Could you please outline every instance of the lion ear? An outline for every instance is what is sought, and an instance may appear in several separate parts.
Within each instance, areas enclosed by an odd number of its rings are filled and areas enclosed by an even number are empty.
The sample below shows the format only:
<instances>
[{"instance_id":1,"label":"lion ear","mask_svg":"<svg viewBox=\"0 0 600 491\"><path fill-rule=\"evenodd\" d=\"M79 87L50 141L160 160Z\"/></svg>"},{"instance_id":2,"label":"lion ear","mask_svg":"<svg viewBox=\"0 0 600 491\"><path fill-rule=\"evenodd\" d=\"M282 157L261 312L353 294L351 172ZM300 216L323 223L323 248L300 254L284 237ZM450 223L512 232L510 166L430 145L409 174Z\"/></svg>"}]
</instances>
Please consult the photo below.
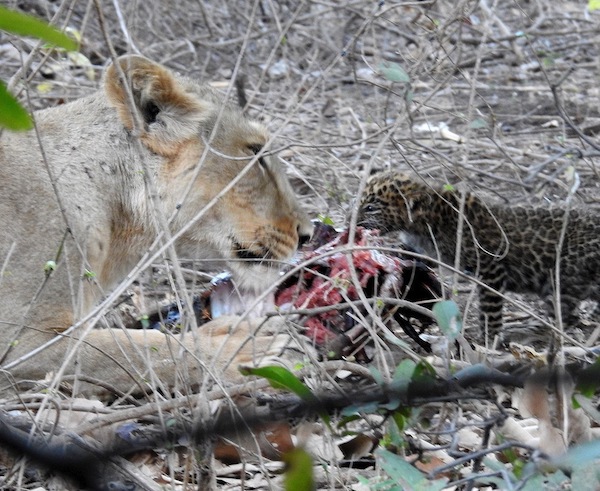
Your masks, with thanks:
<instances>
[{"instance_id":1,"label":"lion ear","mask_svg":"<svg viewBox=\"0 0 600 491\"><path fill-rule=\"evenodd\" d=\"M140 136L143 142L150 147L152 151L163 154L170 154L177 151L181 142L197 135L199 123L207 113L209 103L201 100L192 92L187 91L183 81L168 69L143 57L134 55L121 56L117 61L121 74L114 63L107 68L104 78L104 87L109 100L116 108L124 126L130 130L134 129L135 113L138 117L142 127Z\"/></svg>"}]
</instances>

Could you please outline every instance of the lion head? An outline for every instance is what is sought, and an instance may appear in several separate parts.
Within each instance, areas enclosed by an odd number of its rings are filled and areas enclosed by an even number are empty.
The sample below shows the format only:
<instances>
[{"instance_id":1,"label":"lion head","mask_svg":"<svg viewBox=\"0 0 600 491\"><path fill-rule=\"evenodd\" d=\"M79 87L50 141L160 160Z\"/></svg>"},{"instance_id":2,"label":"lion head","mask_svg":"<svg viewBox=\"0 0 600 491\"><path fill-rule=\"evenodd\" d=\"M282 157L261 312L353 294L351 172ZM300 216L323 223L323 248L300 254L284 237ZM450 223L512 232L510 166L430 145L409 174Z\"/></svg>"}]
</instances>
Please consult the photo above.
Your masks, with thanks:
<instances>
[{"instance_id":1,"label":"lion head","mask_svg":"<svg viewBox=\"0 0 600 491\"><path fill-rule=\"evenodd\" d=\"M138 132L140 144L153 154L162 157L161 164L152 168L162 204L171 225L179 255L189 258L223 259L244 287L260 288L271 284L284 261L290 258L299 245L311 235L312 227L293 192L280 161L268 153L270 138L268 131L262 124L247 117L238 105L224 102L223 97L210 87L177 75L163 67L139 56L127 56L119 60L119 65L108 67L104 82L109 101L115 107L122 122L129 131Z\"/></svg>"}]
</instances>

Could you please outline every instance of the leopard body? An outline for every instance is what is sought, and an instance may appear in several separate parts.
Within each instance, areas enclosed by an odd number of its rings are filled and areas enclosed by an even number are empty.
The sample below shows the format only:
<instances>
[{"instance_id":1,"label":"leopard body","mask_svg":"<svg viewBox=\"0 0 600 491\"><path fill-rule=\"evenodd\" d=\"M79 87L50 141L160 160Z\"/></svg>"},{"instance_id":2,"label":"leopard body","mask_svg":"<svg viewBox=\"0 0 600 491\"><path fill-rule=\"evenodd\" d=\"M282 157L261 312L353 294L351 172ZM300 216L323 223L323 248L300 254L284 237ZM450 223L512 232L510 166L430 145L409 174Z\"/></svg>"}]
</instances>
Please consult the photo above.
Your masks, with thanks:
<instances>
[{"instance_id":1,"label":"leopard body","mask_svg":"<svg viewBox=\"0 0 600 491\"><path fill-rule=\"evenodd\" d=\"M391 171L375 174L370 178L360 202L357 224L369 228L377 228L383 232L402 231L408 244L426 244L426 250L448 264L454 265L457 248L459 224L462 219L462 238L460 246L460 267L476 275L488 287L479 289L482 328L487 328L490 334L497 334L502 325L503 298L495 292L535 293L543 297L550 313L556 315L555 300L559 297L562 318L567 325L577 321L577 308L583 299L600 300L597 278L600 273L600 216L592 210L574 207L567 209L557 206L530 206L489 203L470 193L465 193L463 211L460 215L462 194L452 187L431 185L416 176ZM556 284L560 284L560 296L556 295ZM558 255L562 235L562 247ZM557 263L559 273L557 282Z\"/></svg>"}]
</instances>

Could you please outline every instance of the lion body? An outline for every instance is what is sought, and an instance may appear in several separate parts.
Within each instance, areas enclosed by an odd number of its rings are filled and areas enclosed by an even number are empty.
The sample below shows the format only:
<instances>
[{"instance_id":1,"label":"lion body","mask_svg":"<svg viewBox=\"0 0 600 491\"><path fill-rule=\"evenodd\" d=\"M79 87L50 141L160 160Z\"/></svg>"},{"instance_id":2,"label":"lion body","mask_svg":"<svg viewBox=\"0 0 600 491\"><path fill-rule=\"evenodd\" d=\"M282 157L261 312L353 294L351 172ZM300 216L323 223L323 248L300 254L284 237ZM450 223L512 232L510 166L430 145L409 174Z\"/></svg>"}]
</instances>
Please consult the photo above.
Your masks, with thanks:
<instances>
[{"instance_id":1,"label":"lion body","mask_svg":"<svg viewBox=\"0 0 600 491\"><path fill-rule=\"evenodd\" d=\"M161 214L168 222L178 258L223 260L245 288L259 290L271 285L279 271L270 261L284 261L293 254L301 237L310 233L310 227L278 162L260 155L270 136L262 125L246 118L236 106L226 104L210 88L179 76L141 57L120 58L121 75L113 64L104 76L104 90L66 105L35 113L37 133L3 133L0 137L0 228L0 328L3 332L2 363L17 378L38 378L63 366L65 354L78 337L75 333L20 363L20 358L86 316L102 297L122 281L157 239ZM163 333L109 329L90 331L75 363L66 370L109 380L120 390L127 390L148 374L148 356L158 377L168 385L175 380L172 349ZM199 375L203 363L226 341L217 336L212 340L183 342L178 348L190 351L190 359L201 359L186 367L187 377ZM56 261L56 268L44 268L48 261ZM131 92L120 82L124 73ZM230 187L230 183L244 171L243 177ZM135 369L123 370L134 359Z\"/></svg>"}]
</instances>

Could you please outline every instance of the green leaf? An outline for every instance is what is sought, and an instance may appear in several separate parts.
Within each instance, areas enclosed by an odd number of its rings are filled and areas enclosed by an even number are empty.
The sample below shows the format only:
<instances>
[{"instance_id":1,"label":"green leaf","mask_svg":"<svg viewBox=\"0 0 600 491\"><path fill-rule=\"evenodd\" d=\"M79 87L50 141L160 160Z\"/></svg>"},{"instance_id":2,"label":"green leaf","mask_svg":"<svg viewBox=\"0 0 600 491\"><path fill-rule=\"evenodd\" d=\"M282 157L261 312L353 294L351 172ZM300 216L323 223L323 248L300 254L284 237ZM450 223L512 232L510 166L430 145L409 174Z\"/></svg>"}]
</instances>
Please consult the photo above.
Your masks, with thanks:
<instances>
[{"instance_id":1,"label":"green leaf","mask_svg":"<svg viewBox=\"0 0 600 491\"><path fill-rule=\"evenodd\" d=\"M346 407L341 411L341 415L347 417L360 413L365 414L374 414L378 413L380 408L380 404L377 400L373 402L367 402L350 405Z\"/></svg>"},{"instance_id":2,"label":"green leaf","mask_svg":"<svg viewBox=\"0 0 600 491\"><path fill-rule=\"evenodd\" d=\"M524 466L524 462L514 448L509 448L501 452L505 460L511 464L513 468L513 472L516 477L521 477Z\"/></svg>"},{"instance_id":3,"label":"green leaf","mask_svg":"<svg viewBox=\"0 0 600 491\"><path fill-rule=\"evenodd\" d=\"M402 408L392 414L392 419L394 423L389 425L388 434L391 443L398 447L399 447L404 443L404 439L401 432L405 430L412 414L412 408Z\"/></svg>"},{"instance_id":4,"label":"green leaf","mask_svg":"<svg viewBox=\"0 0 600 491\"><path fill-rule=\"evenodd\" d=\"M278 389L286 389L294 393L306 401L314 404L318 400L311 390L297 377L287 369L281 366L266 366L257 368L245 367L241 368L240 372L245 375L255 375L267 379L272 387ZM325 424L329 427L331 422L328 414L324 411L319 411L319 415Z\"/></svg>"},{"instance_id":5,"label":"green leaf","mask_svg":"<svg viewBox=\"0 0 600 491\"><path fill-rule=\"evenodd\" d=\"M77 43L66 35L45 22L28 15L8 9L4 6L0 6L0 29L17 35L35 37L70 51L77 50Z\"/></svg>"},{"instance_id":6,"label":"green leaf","mask_svg":"<svg viewBox=\"0 0 600 491\"><path fill-rule=\"evenodd\" d=\"M280 366L268 366L256 368L246 367L241 369L241 373L245 375L254 375L262 377L268 380L271 386L278 389L284 388L289 390L305 400L314 400L315 397L310 389L297 377L291 372L285 368Z\"/></svg>"},{"instance_id":7,"label":"green leaf","mask_svg":"<svg viewBox=\"0 0 600 491\"><path fill-rule=\"evenodd\" d=\"M526 476L530 476L522 486L515 486L517 479L511 480L513 482L501 481L496 481L491 478L485 479L491 484L495 484L497 489L519 489L523 491L557 490L563 490L568 489L580 491L586 491L590 489L597 490L597 487L581 487L581 482L577 487L574 474L572 480L560 471L552 472L546 472L542 473L540 468L530 463L526 465L528 466L529 475L524 471L522 475ZM503 473L506 476L510 475L506 466ZM593 484L593 480L587 482ZM523 483L523 478L520 482Z\"/></svg>"},{"instance_id":8,"label":"green leaf","mask_svg":"<svg viewBox=\"0 0 600 491\"><path fill-rule=\"evenodd\" d=\"M390 330L386 330L382 333L385 340L393 345L397 346L404 349L405 348L409 348L409 345L398 337Z\"/></svg>"},{"instance_id":9,"label":"green leaf","mask_svg":"<svg viewBox=\"0 0 600 491\"><path fill-rule=\"evenodd\" d=\"M368 365L368 369L375 382L380 386L384 386L385 384L385 380L382 373L373 365Z\"/></svg>"},{"instance_id":10,"label":"green leaf","mask_svg":"<svg viewBox=\"0 0 600 491\"><path fill-rule=\"evenodd\" d=\"M600 358L597 358L593 364L583 369L579 377L579 381L577 385L577 390L583 394L592 397L598 387L600 379Z\"/></svg>"},{"instance_id":11,"label":"green leaf","mask_svg":"<svg viewBox=\"0 0 600 491\"><path fill-rule=\"evenodd\" d=\"M402 486L397 489L426 490L432 490L437 491L445 488L447 480L443 479L430 481L423 473L410 464L403 458L382 448L378 448L375 452L378 463L395 482Z\"/></svg>"},{"instance_id":12,"label":"green leaf","mask_svg":"<svg viewBox=\"0 0 600 491\"><path fill-rule=\"evenodd\" d=\"M347 425L355 421L362 419L360 415L356 414L349 414L351 415L344 416L340 419L336 426L339 429L345 428Z\"/></svg>"},{"instance_id":13,"label":"green leaf","mask_svg":"<svg viewBox=\"0 0 600 491\"><path fill-rule=\"evenodd\" d=\"M380 71L385 78L393 82L410 83L410 77L406 72L399 64L395 63L383 63L379 65Z\"/></svg>"},{"instance_id":14,"label":"green leaf","mask_svg":"<svg viewBox=\"0 0 600 491\"><path fill-rule=\"evenodd\" d=\"M454 341L462 331L462 321L461 321L459 308L455 302L451 300L447 300L438 302L434 305L432 311L440 328L443 333L450 341Z\"/></svg>"},{"instance_id":15,"label":"green leaf","mask_svg":"<svg viewBox=\"0 0 600 491\"><path fill-rule=\"evenodd\" d=\"M600 458L600 440L595 440L593 441L584 443L573 447L568 450L566 454L553 460L553 464L560 468L566 468L570 469L587 465L592 465L592 462Z\"/></svg>"},{"instance_id":16,"label":"green leaf","mask_svg":"<svg viewBox=\"0 0 600 491\"><path fill-rule=\"evenodd\" d=\"M582 394L574 394L572 397L574 401L574 408L581 408L586 414L589 417L596 423L600 423L600 412L596 408L596 404L594 404L590 398Z\"/></svg>"},{"instance_id":17,"label":"green leaf","mask_svg":"<svg viewBox=\"0 0 600 491\"><path fill-rule=\"evenodd\" d=\"M391 478L400 483L408 484L412 489L421 483L426 480L426 478L423 473L410 464L403 458L382 448L378 448L375 452L376 457L379 464Z\"/></svg>"},{"instance_id":18,"label":"green leaf","mask_svg":"<svg viewBox=\"0 0 600 491\"><path fill-rule=\"evenodd\" d=\"M303 448L296 448L283 454L283 459L286 465L284 480L284 489L287 491L311 491L315 489L313 475L313 464L311 456Z\"/></svg>"},{"instance_id":19,"label":"green leaf","mask_svg":"<svg viewBox=\"0 0 600 491\"><path fill-rule=\"evenodd\" d=\"M479 483L480 479L482 483L494 484L497 489L513 489L515 488L514 484L517 480L511 470L511 466L492 458L484 457L483 461L486 467L491 469L498 476L492 475L487 475L484 480L480 474L472 474L468 473L464 475L468 477L474 476ZM535 488L539 490L545 488Z\"/></svg>"},{"instance_id":20,"label":"green leaf","mask_svg":"<svg viewBox=\"0 0 600 491\"><path fill-rule=\"evenodd\" d=\"M573 472L571 476L571 489L579 491L597 491L600 486L600 478L597 465L590 464L583 466L577 467ZM564 484L569 484L569 482L563 474L564 480ZM554 489L568 489L565 487L559 488L558 486Z\"/></svg>"},{"instance_id":21,"label":"green leaf","mask_svg":"<svg viewBox=\"0 0 600 491\"><path fill-rule=\"evenodd\" d=\"M413 381L420 381L424 377L429 378L437 376L437 372L433 366L425 360L422 360L417 363L413 377Z\"/></svg>"},{"instance_id":22,"label":"green leaf","mask_svg":"<svg viewBox=\"0 0 600 491\"><path fill-rule=\"evenodd\" d=\"M469 127L472 129L480 129L485 128L488 126L486 121L482 118L478 118L470 122Z\"/></svg>"},{"instance_id":23,"label":"green leaf","mask_svg":"<svg viewBox=\"0 0 600 491\"><path fill-rule=\"evenodd\" d=\"M386 480L384 481L378 482L374 484L371 484L369 489L373 491L406 491L392 480Z\"/></svg>"},{"instance_id":24,"label":"green leaf","mask_svg":"<svg viewBox=\"0 0 600 491\"><path fill-rule=\"evenodd\" d=\"M430 364L423 360L421 360L417 365L413 374L411 384L411 388L427 393L429 391L435 391L438 384L439 383L435 369Z\"/></svg>"},{"instance_id":25,"label":"green leaf","mask_svg":"<svg viewBox=\"0 0 600 491\"><path fill-rule=\"evenodd\" d=\"M21 131L31 129L33 125L30 115L8 91L5 84L0 80L0 126L15 131Z\"/></svg>"},{"instance_id":26,"label":"green leaf","mask_svg":"<svg viewBox=\"0 0 600 491\"><path fill-rule=\"evenodd\" d=\"M326 225L334 226L334 223L330 216L319 214L317 216L317 219L321 222Z\"/></svg>"},{"instance_id":27,"label":"green leaf","mask_svg":"<svg viewBox=\"0 0 600 491\"><path fill-rule=\"evenodd\" d=\"M395 370L389 387L398 395L404 396L406 393L416 368L416 363L412 360L406 359L401 361Z\"/></svg>"},{"instance_id":28,"label":"green leaf","mask_svg":"<svg viewBox=\"0 0 600 491\"><path fill-rule=\"evenodd\" d=\"M591 12L600 9L600 0L589 0L588 3L588 10Z\"/></svg>"}]
</instances>

